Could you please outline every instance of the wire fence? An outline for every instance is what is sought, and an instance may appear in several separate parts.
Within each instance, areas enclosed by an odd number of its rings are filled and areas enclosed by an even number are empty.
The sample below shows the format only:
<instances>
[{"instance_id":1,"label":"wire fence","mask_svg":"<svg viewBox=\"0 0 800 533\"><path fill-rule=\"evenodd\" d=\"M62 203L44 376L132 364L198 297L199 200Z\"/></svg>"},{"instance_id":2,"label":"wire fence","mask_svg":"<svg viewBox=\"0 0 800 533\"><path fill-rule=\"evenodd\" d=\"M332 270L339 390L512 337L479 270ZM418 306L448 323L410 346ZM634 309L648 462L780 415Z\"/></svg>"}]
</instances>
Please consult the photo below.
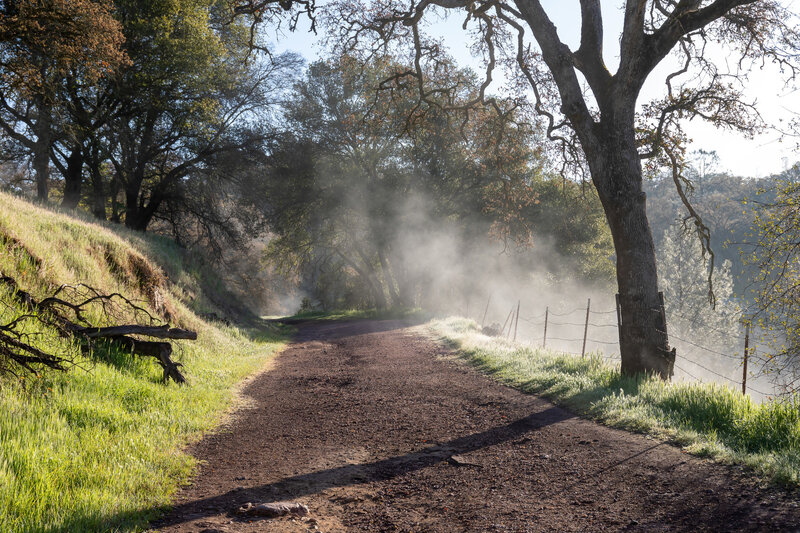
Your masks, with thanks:
<instances>
[{"instance_id":1,"label":"wire fence","mask_svg":"<svg viewBox=\"0 0 800 533\"><path fill-rule=\"evenodd\" d=\"M619 356L608 355L596 347L619 346L619 332L621 317L621 309L619 303L612 309L595 310L591 308L591 299L587 299L587 306L564 310L560 309L551 310L548 305L543 313L520 316L521 301L517 302L510 310L502 327L497 331L490 331L496 335L516 340L520 321L527 332L540 327L541 335L525 335L528 341L546 348L548 342L571 343L580 343L581 352L558 349L562 352L585 356L587 346L594 346L596 355L608 361L619 361ZM738 388L744 393L756 393L764 397L776 397L776 392L765 392L747 383L748 371L748 360L754 356L756 348L749 345L750 329L748 322L744 338L744 348L740 354L727 353L704 345L699 341L661 331L670 341L675 340L683 344L684 353L676 353L674 367L688 378L700 382L706 381L699 375L702 371ZM742 379L735 379L709 366L707 361L699 360L704 353L729 361L735 361L742 370ZM731 333L701 321L701 317L689 317L681 313L671 312L670 319L684 321L696 328L714 332L730 338ZM568 332L582 327L582 337L571 337ZM491 297L485 309L481 326L484 327ZM664 306L652 310L662 314L665 323ZM606 336L616 330L618 338L611 340ZM609 321L609 315L616 316L616 322ZM582 321L576 321L578 312L582 314Z\"/></svg>"}]
</instances>

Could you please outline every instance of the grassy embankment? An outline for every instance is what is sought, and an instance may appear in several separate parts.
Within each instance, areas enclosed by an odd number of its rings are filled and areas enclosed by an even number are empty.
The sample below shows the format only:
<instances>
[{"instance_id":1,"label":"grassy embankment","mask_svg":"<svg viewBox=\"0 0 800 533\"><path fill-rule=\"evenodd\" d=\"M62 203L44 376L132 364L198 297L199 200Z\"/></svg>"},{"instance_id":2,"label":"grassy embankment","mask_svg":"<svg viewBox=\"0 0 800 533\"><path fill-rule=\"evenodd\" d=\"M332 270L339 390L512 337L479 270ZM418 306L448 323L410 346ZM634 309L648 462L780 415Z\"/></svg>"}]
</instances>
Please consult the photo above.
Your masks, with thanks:
<instances>
[{"instance_id":1,"label":"grassy embankment","mask_svg":"<svg viewBox=\"0 0 800 533\"><path fill-rule=\"evenodd\" d=\"M767 480L791 487L800 486L800 398L790 398L758 404L734 389L714 384L667 383L657 378L627 378L597 355L585 358L557 353L482 335L474 321L459 318L432 321L429 326L435 335L449 344L471 365L505 383L526 392L540 394L572 410L608 425L646 434L671 442L696 455L709 457L722 462L745 465Z\"/></svg>"},{"instance_id":2,"label":"grassy embankment","mask_svg":"<svg viewBox=\"0 0 800 533\"><path fill-rule=\"evenodd\" d=\"M189 386L161 383L162 369L151 360L118 353L83 355L74 344L45 329L28 326L38 348L70 357L76 365L67 372L45 371L38 377L0 377L0 532L62 531L128 531L142 529L192 473L194 462L181 448L218 424L233 401L237 382L263 367L285 338L271 327L240 329L202 320L197 313L219 312L205 290L216 285L169 240L89 223L47 210L0 193L0 273L14 277L21 287L40 299L62 284L86 283L106 293L118 291L145 304L153 314L171 313L173 325L199 331L198 341L179 341L178 355ZM7 323L21 312L18 307L0 306L0 322ZM11 301L6 290L1 289L2 302Z\"/></svg>"}]
</instances>

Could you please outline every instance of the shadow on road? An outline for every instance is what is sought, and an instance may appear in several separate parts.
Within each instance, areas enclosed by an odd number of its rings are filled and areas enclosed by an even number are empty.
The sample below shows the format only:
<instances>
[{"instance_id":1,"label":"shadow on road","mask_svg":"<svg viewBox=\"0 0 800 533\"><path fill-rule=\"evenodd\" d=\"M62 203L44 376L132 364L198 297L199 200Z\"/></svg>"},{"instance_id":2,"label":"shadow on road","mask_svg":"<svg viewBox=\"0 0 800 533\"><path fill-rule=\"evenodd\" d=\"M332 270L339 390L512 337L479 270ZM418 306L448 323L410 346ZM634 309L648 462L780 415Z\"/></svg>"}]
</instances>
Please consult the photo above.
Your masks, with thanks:
<instances>
[{"instance_id":1,"label":"shadow on road","mask_svg":"<svg viewBox=\"0 0 800 533\"><path fill-rule=\"evenodd\" d=\"M438 464L454 455L467 453L521 437L538 429L574 417L569 413L555 406L505 425L492 428L486 431L472 434L401 456L397 456L369 463L343 466L294 476L266 485L240 490L234 490L212 497L188 502L175 506L169 516L154 524L156 528L170 526L197 519L229 512L248 501L271 502L311 495L330 488L341 487L386 480Z\"/></svg>"}]
</instances>

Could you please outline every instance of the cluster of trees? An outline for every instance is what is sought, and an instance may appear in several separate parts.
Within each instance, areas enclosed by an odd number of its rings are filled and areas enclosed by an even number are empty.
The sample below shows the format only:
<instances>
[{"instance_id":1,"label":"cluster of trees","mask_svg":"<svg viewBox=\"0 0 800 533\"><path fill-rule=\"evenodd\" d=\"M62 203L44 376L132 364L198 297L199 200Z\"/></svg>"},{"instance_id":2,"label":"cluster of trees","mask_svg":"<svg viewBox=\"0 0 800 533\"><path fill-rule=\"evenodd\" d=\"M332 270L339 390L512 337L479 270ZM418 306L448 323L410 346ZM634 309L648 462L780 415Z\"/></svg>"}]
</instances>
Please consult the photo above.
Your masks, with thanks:
<instances>
[{"instance_id":1,"label":"cluster of trees","mask_svg":"<svg viewBox=\"0 0 800 533\"><path fill-rule=\"evenodd\" d=\"M687 224L681 209L681 201L675 194L669 177L658 177L646 183L649 216L653 228L668 320L678 334L717 351L739 351L744 327L749 321L751 347L758 346L759 371L777 374L782 387L795 391L800 377L800 251L797 244L800 236L800 164L778 174L757 179L716 172L716 154L699 151L691 156L693 164L686 170L693 186L687 193L695 209L709 229L711 250L715 258L715 269L710 273L710 254L701 245L694 233L692 220ZM708 300L709 273L713 282L714 305Z\"/></svg>"},{"instance_id":2,"label":"cluster of trees","mask_svg":"<svg viewBox=\"0 0 800 533\"><path fill-rule=\"evenodd\" d=\"M502 115L489 107L475 108L468 114L447 110L441 102L421 103L413 85L381 89L381 83L402 67L390 57L364 64L346 55L311 65L285 105L287 130L272 144L266 191L269 226L275 234L268 256L287 272L302 273L306 288L323 307L352 306L437 306L446 291L460 295L475 290L475 281L492 275L486 259L503 249L524 250L544 236L553 239L561 254L556 254L564 272L577 270L607 282L611 278L610 241L596 196L580 200L574 183L552 178L546 169L538 135L521 108ZM438 73L441 86L458 86L463 102L473 98L479 89L471 73L449 64ZM532 261L523 253L515 257L518 262ZM566 256L571 258L573 268L562 267Z\"/></svg>"},{"instance_id":3,"label":"cluster of trees","mask_svg":"<svg viewBox=\"0 0 800 533\"><path fill-rule=\"evenodd\" d=\"M734 80L757 61L773 60L790 75L797 73L797 34L792 13L775 0L625 1L617 71L605 65L602 10L599 0L580 1L581 43L573 50L564 42L539 1L505 2L490 0L331 2L323 17L336 50L335 58L312 66L283 104L280 121L269 117L297 62L288 57L257 60L259 23L289 19L292 29L303 12L313 19L314 0L228 0L223 2L176 0L7 0L0 5L0 121L5 159L29 164L40 200L48 200L54 168L63 206L85 205L95 214L143 231L159 222L180 237L205 238L268 227L275 233L268 252L286 271L302 271L328 303L411 304L430 292L430 273L442 263L418 262L411 249L430 257L437 252L436 239L414 243L406 238L435 228L451 242L461 235L492 234L505 244L526 245L544 220L557 249L574 252L586 275L603 278L612 245L622 312L621 347L623 373L654 372L669 378L675 357L667 341L667 326L650 312L660 305L654 241L645 207L643 168L668 168L679 199L706 250L712 247L709 221L692 204L681 119L700 118L717 126L751 133L766 126ZM484 77L457 68L425 32L427 20L444 12L462 14L475 52L487 60ZM680 66L666 76L664 97L642 106L639 91L671 54ZM551 178L540 142L550 141L566 170L591 179L591 188ZM739 54L738 70L726 74L707 56L710 41ZM504 68L513 90L504 98L489 95L494 68ZM586 208L558 199L581 197Z\"/></svg>"},{"instance_id":4,"label":"cluster of trees","mask_svg":"<svg viewBox=\"0 0 800 533\"><path fill-rule=\"evenodd\" d=\"M779 373L787 390L796 391L800 380L800 164L767 183L761 185L757 193L746 200L754 213L754 221L747 246L743 248L744 263L753 272L751 290L752 294L747 311L752 323L761 333L762 342L767 346L767 356L770 369Z\"/></svg>"},{"instance_id":5,"label":"cluster of trees","mask_svg":"<svg viewBox=\"0 0 800 533\"><path fill-rule=\"evenodd\" d=\"M418 86L423 97L437 93L425 67L439 63L442 51L437 40L426 34L429 21L446 13L464 17L462 26L471 40L472 49L486 59L486 75L480 87L489 88L495 68L506 68L513 79L532 93L535 111L547 126L547 137L560 147L568 165L588 173L598 194L613 237L621 314L620 344L623 374L654 372L667 379L672 375L675 354L668 344L667 324L652 312L660 306L655 247L646 212L643 190L643 160L650 166L671 168L675 187L707 248L710 232L685 196L685 136L681 128L682 119L697 118L717 126L751 133L766 126L752 103L744 97L743 85L727 81L746 75L746 70L762 60L773 60L792 78L797 71L797 32L795 15L775 0L627 0L624 4L617 68L613 71L606 62L603 11L599 0L580 1L580 43L569 47L539 0L502 2L493 0L399 1L364 2L337 2L336 26L341 46L368 56L381 48L409 48L415 67L408 74ZM639 102L642 89L656 74L665 65L664 96L648 103ZM732 72L725 72L710 56L715 45L741 58ZM676 68L669 68L670 56L676 56Z\"/></svg>"},{"instance_id":6,"label":"cluster of trees","mask_svg":"<svg viewBox=\"0 0 800 533\"><path fill-rule=\"evenodd\" d=\"M33 181L39 201L59 199L65 209L83 205L97 217L120 222L133 229L146 230L159 221L174 229L174 235L200 237L215 232L230 233L247 225L236 222L236 215L247 211L249 195L236 194L236 210L224 198L235 194L252 175L269 134L267 120L286 77L299 67L298 59L286 56L264 61L253 54L247 17L236 18L237 5L221 2L114 0L10 0L0 4L0 125L3 144L2 157L8 162L28 164L31 172L16 175ZM25 188L24 180L5 183L11 189Z\"/></svg>"},{"instance_id":7,"label":"cluster of trees","mask_svg":"<svg viewBox=\"0 0 800 533\"><path fill-rule=\"evenodd\" d=\"M422 102L415 87L395 73L409 70L408 64L391 55L365 62L344 54L309 66L301 80L302 63L294 56L261 56L255 23L291 7L297 17L304 4L115 0L42 3L30 0L3 3L0 13L0 114L4 187L69 209L80 208L138 231L167 231L184 244L201 241L251 284L258 267L258 253L226 249L225 243L242 244L245 234L258 240L247 242L249 251L265 249L271 262L314 294L323 306L429 305L444 277L445 264L494 249L523 249L544 236L559 252L554 262L570 257L571 267L557 269L608 282L612 272L610 241L596 194L547 173L540 134L524 105L498 112L498 108L474 105L483 89L474 74L445 61L432 73L445 91ZM480 276L482 266L476 263L458 273L463 285ZM447 240L459 256L442 258L435 248ZM519 255L515 261L531 264L532 256Z\"/></svg>"}]
</instances>

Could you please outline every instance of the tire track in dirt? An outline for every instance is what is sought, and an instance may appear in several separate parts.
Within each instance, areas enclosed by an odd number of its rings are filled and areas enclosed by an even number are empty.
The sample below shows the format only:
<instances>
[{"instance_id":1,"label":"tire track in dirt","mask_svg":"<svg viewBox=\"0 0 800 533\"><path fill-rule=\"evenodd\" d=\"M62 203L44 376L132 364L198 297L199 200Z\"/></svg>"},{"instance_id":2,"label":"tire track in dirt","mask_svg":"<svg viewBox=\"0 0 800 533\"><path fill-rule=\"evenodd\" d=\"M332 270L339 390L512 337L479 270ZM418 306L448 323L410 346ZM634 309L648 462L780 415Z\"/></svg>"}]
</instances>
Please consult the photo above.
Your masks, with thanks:
<instances>
[{"instance_id":1,"label":"tire track in dirt","mask_svg":"<svg viewBox=\"0 0 800 533\"><path fill-rule=\"evenodd\" d=\"M277 357L273 369L253 380L243 392L253 400L228 426L200 442L190 451L204 462L194 482L178 494L173 511L152 526L162 532L249 532L352 531L356 532L612 531L800 531L800 509L789 493L761 488L737 470L692 457L669 445L583 420L539 398L504 387L451 359L449 352L400 320L301 323L297 341ZM234 511L246 502L274 502L287 500L305 503L311 511L307 518L242 519Z\"/></svg>"}]
</instances>

